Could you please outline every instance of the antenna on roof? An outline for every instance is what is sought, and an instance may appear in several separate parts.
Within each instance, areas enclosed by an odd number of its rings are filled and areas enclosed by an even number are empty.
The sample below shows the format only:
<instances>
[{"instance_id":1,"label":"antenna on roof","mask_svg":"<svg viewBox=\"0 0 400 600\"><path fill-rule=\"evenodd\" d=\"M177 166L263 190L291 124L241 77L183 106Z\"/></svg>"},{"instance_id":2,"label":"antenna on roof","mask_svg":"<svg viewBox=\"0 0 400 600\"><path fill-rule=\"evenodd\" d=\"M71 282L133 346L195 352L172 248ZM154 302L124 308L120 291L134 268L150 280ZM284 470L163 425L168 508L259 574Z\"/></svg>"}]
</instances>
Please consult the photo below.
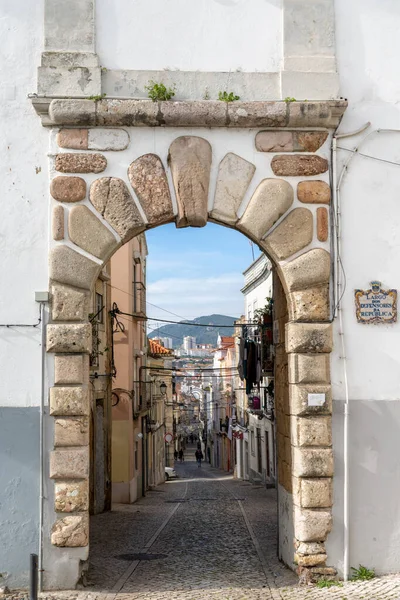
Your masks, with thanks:
<instances>
[{"instance_id":1,"label":"antenna on roof","mask_svg":"<svg viewBox=\"0 0 400 600\"><path fill-rule=\"evenodd\" d=\"M249 242L251 247L252 253L252 257L254 263L255 258L254 253L254 246L252 241L250 239Z\"/></svg>"}]
</instances>

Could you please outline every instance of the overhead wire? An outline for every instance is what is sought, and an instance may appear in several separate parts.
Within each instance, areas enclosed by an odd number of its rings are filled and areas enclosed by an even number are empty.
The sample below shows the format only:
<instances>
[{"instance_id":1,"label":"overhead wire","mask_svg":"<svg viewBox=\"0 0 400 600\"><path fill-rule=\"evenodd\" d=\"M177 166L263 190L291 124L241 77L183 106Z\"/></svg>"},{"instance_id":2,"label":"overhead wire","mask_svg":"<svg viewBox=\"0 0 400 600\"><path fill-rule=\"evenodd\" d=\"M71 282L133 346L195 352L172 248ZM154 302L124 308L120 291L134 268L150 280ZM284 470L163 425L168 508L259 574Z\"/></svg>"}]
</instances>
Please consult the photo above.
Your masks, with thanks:
<instances>
[{"instance_id":1,"label":"overhead wire","mask_svg":"<svg viewBox=\"0 0 400 600\"><path fill-rule=\"evenodd\" d=\"M32 324L16 323L10 323L0 324L0 327L9 328L37 328L41 323L41 316L40 305L39 307L39 315L38 320L37 322Z\"/></svg>"},{"instance_id":2,"label":"overhead wire","mask_svg":"<svg viewBox=\"0 0 400 600\"><path fill-rule=\"evenodd\" d=\"M231 329L237 327L249 326L254 327L263 327L263 325L258 323L250 322L229 325L223 324L206 324L196 323L188 321L179 322L170 320L159 319L159 318L146 317L146 320L156 321L171 324L186 325L196 327L203 327L210 328L210 327L217 328L229 328ZM134 318L138 316L132 313L128 313L120 310L117 305L116 309L112 308L114 309L110 312L120 315L128 316ZM115 302L113 306L117 304Z\"/></svg>"}]
</instances>

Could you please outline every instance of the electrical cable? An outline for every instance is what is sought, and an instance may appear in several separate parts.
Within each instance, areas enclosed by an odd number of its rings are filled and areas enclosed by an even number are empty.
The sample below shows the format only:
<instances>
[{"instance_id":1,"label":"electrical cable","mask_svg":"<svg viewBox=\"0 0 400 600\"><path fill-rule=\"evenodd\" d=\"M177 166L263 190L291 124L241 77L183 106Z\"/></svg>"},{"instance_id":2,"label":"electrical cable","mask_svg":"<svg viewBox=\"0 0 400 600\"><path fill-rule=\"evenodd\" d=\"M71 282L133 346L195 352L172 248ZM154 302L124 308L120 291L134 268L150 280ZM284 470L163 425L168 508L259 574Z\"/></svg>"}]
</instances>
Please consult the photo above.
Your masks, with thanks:
<instances>
[{"instance_id":1,"label":"electrical cable","mask_svg":"<svg viewBox=\"0 0 400 600\"><path fill-rule=\"evenodd\" d=\"M89 323L90 322L92 323L104 309L105 308L104 306L100 308L98 312L89 319Z\"/></svg>"},{"instance_id":2,"label":"electrical cable","mask_svg":"<svg viewBox=\"0 0 400 600\"><path fill-rule=\"evenodd\" d=\"M39 315L37 323L31 324L14 323L8 324L0 324L0 327L9 328L36 328L40 325L42 320L41 315L40 308L39 310Z\"/></svg>"},{"instance_id":3,"label":"electrical cable","mask_svg":"<svg viewBox=\"0 0 400 600\"><path fill-rule=\"evenodd\" d=\"M384 159L370 155L359 152L357 149L353 150L345 147L337 146L337 149L343 150L351 153L378 161L396 166L400 166L400 163L386 159Z\"/></svg>"},{"instance_id":4,"label":"electrical cable","mask_svg":"<svg viewBox=\"0 0 400 600\"><path fill-rule=\"evenodd\" d=\"M161 322L171 324L185 325L197 327L202 327L211 328L209 327L218 328L226 328L245 327L243 326L252 327L265 327L265 325L256 323L248 322L237 324L228 325L218 324L204 324L189 322L180 322L169 320L160 319L158 318L146 317L146 320L158 321ZM116 306L115 310L114 307L111 312L119 315L123 315L131 317L137 317L137 315L130 313L125 312L120 310L115 302L112 307Z\"/></svg>"}]
</instances>

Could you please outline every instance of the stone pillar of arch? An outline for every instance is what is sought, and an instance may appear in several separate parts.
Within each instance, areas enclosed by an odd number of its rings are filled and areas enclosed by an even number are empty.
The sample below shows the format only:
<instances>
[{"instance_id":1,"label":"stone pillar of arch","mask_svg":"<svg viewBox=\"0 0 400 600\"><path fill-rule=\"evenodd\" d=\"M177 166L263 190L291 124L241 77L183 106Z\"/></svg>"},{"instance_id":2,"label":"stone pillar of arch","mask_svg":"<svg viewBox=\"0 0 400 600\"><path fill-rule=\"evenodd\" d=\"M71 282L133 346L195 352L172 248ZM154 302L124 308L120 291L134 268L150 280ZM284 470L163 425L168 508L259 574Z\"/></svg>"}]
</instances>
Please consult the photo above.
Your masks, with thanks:
<instances>
[{"instance_id":1,"label":"stone pillar of arch","mask_svg":"<svg viewBox=\"0 0 400 600\"><path fill-rule=\"evenodd\" d=\"M56 518L51 531L51 544L65 548L87 547L89 543L88 514L89 443L88 434L88 355L91 349L91 326L88 320L89 293L102 267L120 246L142 231L173 221L177 227L202 227L210 220L239 230L266 252L274 264L286 295L289 317L285 333L285 347L289 362L289 403L283 412L292 467L290 474L279 468L281 483L293 492L294 560L300 569L310 569L311 573L330 573L324 543L331 528L333 460L331 426L332 401L331 397L329 355L332 349L329 291L331 257L328 250L330 188L326 180L328 161L319 151L333 129L337 126L346 106L344 102L306 103L242 103L192 102L160 103L104 100L100 102L53 100L43 122L57 129L57 147L51 184L53 237L50 261L51 322L47 325L47 352L54 353L54 385L50 390L50 413L54 419L54 448L50 457L50 478L54 481ZM214 149L202 130L196 135L177 135L170 145L168 158L149 152L126 164L126 178L102 174L117 167L118 153L130 146L129 127L158 126L253 128L255 151L264 152L275 176L262 179L245 206L243 200L255 172L255 165L240 156L240 147L233 145L218 165L216 185L209 183ZM294 175L302 178L295 189L292 183Z\"/></svg>"}]
</instances>

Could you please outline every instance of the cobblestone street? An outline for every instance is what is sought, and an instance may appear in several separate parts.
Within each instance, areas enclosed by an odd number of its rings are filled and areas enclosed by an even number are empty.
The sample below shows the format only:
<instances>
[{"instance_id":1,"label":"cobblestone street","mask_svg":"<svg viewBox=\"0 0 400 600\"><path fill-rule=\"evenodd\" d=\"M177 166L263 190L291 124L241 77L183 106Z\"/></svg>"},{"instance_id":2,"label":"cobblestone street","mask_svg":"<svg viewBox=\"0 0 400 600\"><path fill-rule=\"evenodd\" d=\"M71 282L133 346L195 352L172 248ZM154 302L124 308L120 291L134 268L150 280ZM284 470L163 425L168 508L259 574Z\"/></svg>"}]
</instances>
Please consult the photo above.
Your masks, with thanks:
<instances>
[{"instance_id":1,"label":"cobblestone street","mask_svg":"<svg viewBox=\"0 0 400 600\"><path fill-rule=\"evenodd\" d=\"M186 453L186 461L175 465L179 478L168 482L148 492L145 498L132 505L117 505L112 512L98 515L91 519L91 559L85 587L75 592L42 593L42 598L62 600L270 600L367 600L400 600L400 576L394 576L374 579L368 582L351 582L323 590L313 585L299 587L297 576L276 559L276 545L277 535L275 490L236 480L204 463L199 469L194 460L194 449Z\"/></svg>"},{"instance_id":2,"label":"cobblestone street","mask_svg":"<svg viewBox=\"0 0 400 600\"><path fill-rule=\"evenodd\" d=\"M161 600L177 599L254 600L259 599L316 600L328 598L338 600L364 599L383 600L400 598L400 577L378 578L366 583L350 583L327 589L320 589L314 586L297 586L297 577L276 559L276 540L277 536L275 491L236 480L205 464L199 469L194 460L194 449L186 453L186 462L175 465L179 478L156 488L134 505L118 505L111 514L104 514L93 517L91 537L91 559L86 589L72 595L80 600ZM56 597L72 598L71 594L63 593Z\"/></svg>"}]
</instances>

